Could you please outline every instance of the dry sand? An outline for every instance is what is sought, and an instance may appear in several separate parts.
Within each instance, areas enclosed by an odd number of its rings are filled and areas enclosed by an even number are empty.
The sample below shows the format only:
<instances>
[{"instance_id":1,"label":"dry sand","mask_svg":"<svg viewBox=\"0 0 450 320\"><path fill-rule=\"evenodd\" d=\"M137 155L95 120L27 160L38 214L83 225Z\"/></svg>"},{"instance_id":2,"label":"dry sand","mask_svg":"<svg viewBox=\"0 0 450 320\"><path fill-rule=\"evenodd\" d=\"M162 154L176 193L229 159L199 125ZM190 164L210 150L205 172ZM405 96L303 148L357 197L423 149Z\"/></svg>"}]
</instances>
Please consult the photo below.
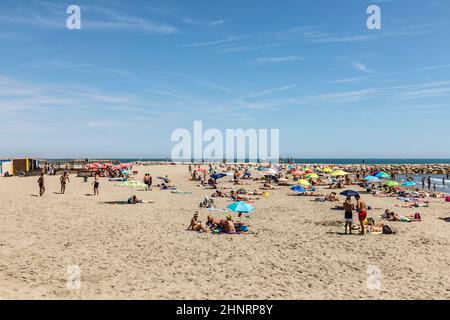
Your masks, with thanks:
<instances>
[{"instance_id":1,"label":"dry sand","mask_svg":"<svg viewBox=\"0 0 450 320\"><path fill-rule=\"evenodd\" d=\"M134 192L102 178L99 197L88 196L92 191L92 185L72 176L65 195L59 195L59 177L46 177L47 192L43 198L37 197L37 178L0 178L0 298L5 299L290 299L450 299L450 224L438 219L439 216L450 216L450 204L440 199L433 199L430 208L411 209L397 208L398 200L364 195L366 202L376 209L369 211L369 216L377 218L384 208L391 208L401 214L420 212L424 221L411 223L388 223L397 231L396 235L343 236L340 226L323 226L322 222L343 221L343 212L330 209L336 204L312 202L313 198L294 196L287 186L271 192L270 197L256 201L256 210L253 218L243 218L255 234L243 235L205 235L185 230L202 197L213 193L188 181L188 171L186 166L154 166L138 168L140 181L144 173L149 172L154 176L168 174L179 189L193 194L173 194L168 191L135 192L140 199L155 200L155 204L113 205L102 202L127 199ZM81 290L67 290L67 267L78 264L81 269ZM367 282L369 275L366 270L373 265L381 271L381 289L368 289ZM228 199L220 199L215 202L222 208L229 204ZM200 217L204 221L208 212L201 208ZM259 185L252 181L247 188L253 190Z\"/></svg>"}]
</instances>

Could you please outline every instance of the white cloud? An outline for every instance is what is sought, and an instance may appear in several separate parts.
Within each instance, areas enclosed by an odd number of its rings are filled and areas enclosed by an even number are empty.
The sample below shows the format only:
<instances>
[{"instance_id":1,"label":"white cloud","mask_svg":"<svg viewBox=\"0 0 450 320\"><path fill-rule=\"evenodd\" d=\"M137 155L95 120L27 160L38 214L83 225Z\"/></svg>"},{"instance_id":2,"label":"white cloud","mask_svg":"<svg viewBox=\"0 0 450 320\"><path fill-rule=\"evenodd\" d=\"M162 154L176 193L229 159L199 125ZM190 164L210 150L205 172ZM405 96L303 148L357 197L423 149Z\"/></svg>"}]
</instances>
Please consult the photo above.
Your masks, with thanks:
<instances>
[{"instance_id":1,"label":"white cloud","mask_svg":"<svg viewBox=\"0 0 450 320\"><path fill-rule=\"evenodd\" d=\"M252 64L260 64L279 63L297 61L302 61L306 60L305 58L300 56L294 55L295 56L291 56L271 57L267 57L259 58L249 63Z\"/></svg>"},{"instance_id":2,"label":"white cloud","mask_svg":"<svg viewBox=\"0 0 450 320\"><path fill-rule=\"evenodd\" d=\"M356 62L353 62L353 66L358 70L362 72L369 73L376 73L376 72L368 68L365 64L358 61L354 61Z\"/></svg>"}]
</instances>

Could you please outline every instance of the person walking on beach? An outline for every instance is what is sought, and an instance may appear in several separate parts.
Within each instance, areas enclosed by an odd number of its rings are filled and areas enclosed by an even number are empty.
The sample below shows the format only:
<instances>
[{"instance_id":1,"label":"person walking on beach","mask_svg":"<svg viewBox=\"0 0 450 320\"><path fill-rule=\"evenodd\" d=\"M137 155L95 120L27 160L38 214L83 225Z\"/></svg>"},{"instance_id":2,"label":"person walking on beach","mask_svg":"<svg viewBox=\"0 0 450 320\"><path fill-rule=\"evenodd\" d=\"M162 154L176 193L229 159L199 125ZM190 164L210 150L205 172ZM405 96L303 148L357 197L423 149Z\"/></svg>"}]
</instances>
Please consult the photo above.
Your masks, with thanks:
<instances>
[{"instance_id":1,"label":"person walking on beach","mask_svg":"<svg viewBox=\"0 0 450 320\"><path fill-rule=\"evenodd\" d=\"M443 186L445 186L445 176L444 178L443 176L442 181Z\"/></svg>"},{"instance_id":2,"label":"person walking on beach","mask_svg":"<svg viewBox=\"0 0 450 320\"><path fill-rule=\"evenodd\" d=\"M349 196L348 196L343 204L343 205L345 212L345 217L344 215L345 221L345 234L347 234L347 227L348 225L349 233L349 234L353 234L352 233L353 213L352 212L354 209L354 205L351 201L351 197Z\"/></svg>"},{"instance_id":3,"label":"person walking on beach","mask_svg":"<svg viewBox=\"0 0 450 320\"><path fill-rule=\"evenodd\" d=\"M39 190L39 196L42 197L44 195L45 191L44 174L45 173L41 173L39 180L38 178Z\"/></svg>"},{"instance_id":4,"label":"person walking on beach","mask_svg":"<svg viewBox=\"0 0 450 320\"><path fill-rule=\"evenodd\" d=\"M151 174L148 174L148 179L147 184L148 188L147 186L147 191L151 191L152 183L152 178Z\"/></svg>"},{"instance_id":5,"label":"person walking on beach","mask_svg":"<svg viewBox=\"0 0 450 320\"><path fill-rule=\"evenodd\" d=\"M99 176L100 178L98 171L95 175L93 184L94 186L94 196L99 195Z\"/></svg>"},{"instance_id":6,"label":"person walking on beach","mask_svg":"<svg viewBox=\"0 0 450 320\"><path fill-rule=\"evenodd\" d=\"M66 183L69 182L70 184L70 181L69 176L67 172L64 172L62 176L60 177L61 187L61 194L65 194Z\"/></svg>"},{"instance_id":7,"label":"person walking on beach","mask_svg":"<svg viewBox=\"0 0 450 320\"><path fill-rule=\"evenodd\" d=\"M422 189L425 189L425 177L422 177Z\"/></svg>"},{"instance_id":8,"label":"person walking on beach","mask_svg":"<svg viewBox=\"0 0 450 320\"><path fill-rule=\"evenodd\" d=\"M148 178L149 174L145 173L147 174L144 175L143 182L147 187L147 192L148 190Z\"/></svg>"},{"instance_id":9,"label":"person walking on beach","mask_svg":"<svg viewBox=\"0 0 450 320\"><path fill-rule=\"evenodd\" d=\"M427 180L428 186L428 190L431 190L431 178L429 175Z\"/></svg>"},{"instance_id":10,"label":"person walking on beach","mask_svg":"<svg viewBox=\"0 0 450 320\"><path fill-rule=\"evenodd\" d=\"M365 234L364 221L366 220L367 216L367 208L366 204L361 198L359 194L355 196L356 202L356 206L358 213L358 217L360 224L361 230L360 234L363 235Z\"/></svg>"}]
</instances>

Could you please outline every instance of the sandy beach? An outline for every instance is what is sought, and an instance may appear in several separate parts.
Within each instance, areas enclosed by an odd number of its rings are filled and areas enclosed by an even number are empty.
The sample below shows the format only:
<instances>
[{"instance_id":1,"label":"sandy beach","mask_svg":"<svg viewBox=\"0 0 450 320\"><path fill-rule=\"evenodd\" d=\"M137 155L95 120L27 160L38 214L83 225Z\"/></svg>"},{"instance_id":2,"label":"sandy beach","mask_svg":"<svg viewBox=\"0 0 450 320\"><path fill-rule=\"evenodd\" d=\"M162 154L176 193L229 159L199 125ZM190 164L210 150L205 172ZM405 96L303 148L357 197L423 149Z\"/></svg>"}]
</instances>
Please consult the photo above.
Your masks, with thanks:
<instances>
[{"instance_id":1,"label":"sandy beach","mask_svg":"<svg viewBox=\"0 0 450 320\"><path fill-rule=\"evenodd\" d=\"M210 212L197 206L203 197L212 194L213 190L206 190L189 181L187 165L135 167L140 172L134 179L141 181L144 174L148 172L155 176L168 175L180 191L193 194L176 194L156 188L151 191L138 191L118 186L102 177L100 183L100 195L93 198L91 180L87 183L72 175L65 195L59 195L59 176L46 176L46 193L43 198L38 197L37 177L22 177L0 178L0 299L368 299L450 299L450 224L437 218L450 216L450 204L441 199L430 199L430 207L412 209L397 207L401 203L394 198L383 198L361 193L364 200L373 208L368 214L377 220L386 208L405 215L420 212L423 222L389 222L396 235L343 235L344 212L332 209L337 203L313 201L314 197L295 196L289 187L278 187L270 192L270 196L255 200L256 209L251 218L241 218L250 228L250 234L228 235L216 235L185 231L196 209L204 222ZM70 290L66 287L68 266L77 265L81 268L81 289ZM367 283L371 265L381 270L381 288L369 289ZM156 201L151 204L123 205L106 203L113 201L126 201L134 193L141 199ZM225 208L232 201L227 198L214 199L218 208ZM261 186L260 182L244 181L246 189L253 190ZM229 178L223 178L220 185L232 186ZM317 192L327 194L330 190L319 187ZM223 218L225 213L217 211L213 215Z\"/></svg>"}]
</instances>

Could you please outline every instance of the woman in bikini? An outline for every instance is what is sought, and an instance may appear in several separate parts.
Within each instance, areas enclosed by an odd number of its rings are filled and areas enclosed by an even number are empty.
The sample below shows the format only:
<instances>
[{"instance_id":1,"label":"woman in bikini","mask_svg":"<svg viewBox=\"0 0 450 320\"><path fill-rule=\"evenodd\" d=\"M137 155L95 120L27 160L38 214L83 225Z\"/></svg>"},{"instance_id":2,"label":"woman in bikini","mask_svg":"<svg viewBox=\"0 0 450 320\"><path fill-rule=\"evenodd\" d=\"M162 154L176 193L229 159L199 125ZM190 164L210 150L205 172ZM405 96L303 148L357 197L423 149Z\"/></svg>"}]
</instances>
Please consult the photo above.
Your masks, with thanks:
<instances>
[{"instance_id":1,"label":"woman in bikini","mask_svg":"<svg viewBox=\"0 0 450 320\"><path fill-rule=\"evenodd\" d=\"M198 219L199 214L196 212L191 220L190 225L188 228L188 230L198 231L200 232L202 231L206 233L209 233L209 231Z\"/></svg>"},{"instance_id":2,"label":"woman in bikini","mask_svg":"<svg viewBox=\"0 0 450 320\"><path fill-rule=\"evenodd\" d=\"M61 194L65 194L66 183L69 182L70 184L70 181L69 176L67 172L64 172L62 176L60 177L61 187Z\"/></svg>"}]
</instances>

